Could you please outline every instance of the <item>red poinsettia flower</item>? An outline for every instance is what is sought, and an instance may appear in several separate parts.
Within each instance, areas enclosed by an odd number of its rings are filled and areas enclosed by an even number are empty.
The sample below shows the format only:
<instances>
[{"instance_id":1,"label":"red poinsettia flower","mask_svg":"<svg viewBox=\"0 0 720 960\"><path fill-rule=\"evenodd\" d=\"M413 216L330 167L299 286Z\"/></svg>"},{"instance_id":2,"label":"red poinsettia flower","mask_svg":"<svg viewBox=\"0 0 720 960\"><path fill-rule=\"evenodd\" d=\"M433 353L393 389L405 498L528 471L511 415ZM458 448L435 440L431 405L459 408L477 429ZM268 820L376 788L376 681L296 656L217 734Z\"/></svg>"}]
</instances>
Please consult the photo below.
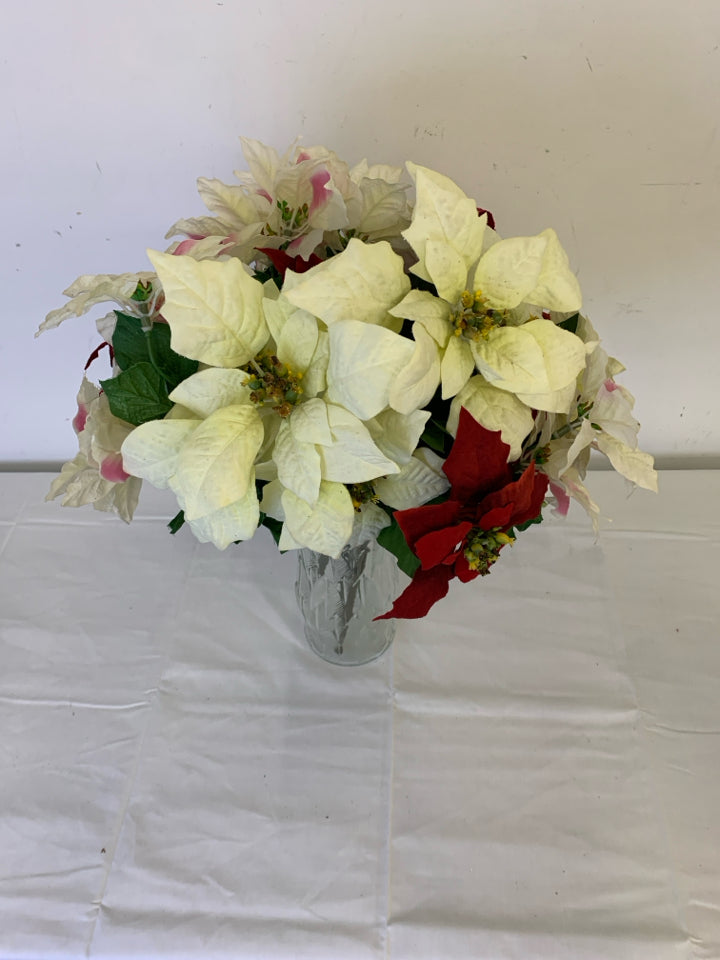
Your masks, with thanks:
<instances>
[{"instance_id":1,"label":"red poinsettia flower","mask_svg":"<svg viewBox=\"0 0 720 960\"><path fill-rule=\"evenodd\" d=\"M461 408L457 436L443 469L451 484L449 498L444 502L395 512L395 517L410 548L421 563L410 584L388 612L377 619L394 618L416 618L424 616L436 602L447 594L450 581L455 577L467 582L487 573L504 546L513 540L506 531L536 518L540 513L548 482L547 476L535 472L534 461L514 480L514 465L506 462L510 447L502 441L500 431L489 431L479 424L466 409Z\"/></svg>"}]
</instances>

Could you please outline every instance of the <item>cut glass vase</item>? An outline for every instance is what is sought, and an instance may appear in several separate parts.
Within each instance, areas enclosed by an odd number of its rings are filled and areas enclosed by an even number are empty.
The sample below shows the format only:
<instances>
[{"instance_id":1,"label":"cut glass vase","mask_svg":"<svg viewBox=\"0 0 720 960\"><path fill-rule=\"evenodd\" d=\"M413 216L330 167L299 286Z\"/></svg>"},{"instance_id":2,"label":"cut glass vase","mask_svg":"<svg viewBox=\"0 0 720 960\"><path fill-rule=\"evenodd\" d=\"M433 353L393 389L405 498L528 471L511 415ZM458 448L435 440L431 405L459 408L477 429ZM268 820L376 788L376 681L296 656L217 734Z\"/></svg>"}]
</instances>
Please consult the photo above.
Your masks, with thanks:
<instances>
[{"instance_id":1,"label":"cut glass vase","mask_svg":"<svg viewBox=\"0 0 720 960\"><path fill-rule=\"evenodd\" d=\"M396 623L395 619L374 621L375 617L388 611L403 588L402 577L394 556L372 539L356 546L346 546L338 558L334 559L306 548L300 549L296 587L296 596L304 619L305 635L312 650L326 661L341 665L360 665L377 659L388 649L395 635Z\"/></svg>"}]
</instances>

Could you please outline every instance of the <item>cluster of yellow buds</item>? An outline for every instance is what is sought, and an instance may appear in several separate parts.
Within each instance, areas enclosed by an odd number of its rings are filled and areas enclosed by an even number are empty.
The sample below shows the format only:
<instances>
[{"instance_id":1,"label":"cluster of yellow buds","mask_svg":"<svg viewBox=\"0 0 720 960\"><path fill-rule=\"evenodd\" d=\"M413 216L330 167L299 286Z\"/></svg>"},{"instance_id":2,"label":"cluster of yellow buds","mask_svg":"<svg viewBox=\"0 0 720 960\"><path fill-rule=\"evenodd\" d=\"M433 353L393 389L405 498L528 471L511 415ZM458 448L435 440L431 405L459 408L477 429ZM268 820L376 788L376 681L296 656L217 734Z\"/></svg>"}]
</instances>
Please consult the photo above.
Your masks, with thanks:
<instances>
[{"instance_id":1,"label":"cluster of yellow buds","mask_svg":"<svg viewBox=\"0 0 720 960\"><path fill-rule=\"evenodd\" d=\"M251 391L250 401L259 405L273 403L273 409L283 418L288 417L292 409L300 400L303 390L300 382L303 376L301 372L295 373L272 354L261 354L243 368L250 376L246 384Z\"/></svg>"},{"instance_id":2,"label":"cluster of yellow buds","mask_svg":"<svg viewBox=\"0 0 720 960\"><path fill-rule=\"evenodd\" d=\"M505 312L489 308L480 289L473 293L466 289L462 294L452 317L452 321L455 336L464 336L473 340L486 339L492 330L503 325L506 319Z\"/></svg>"},{"instance_id":3,"label":"cluster of yellow buds","mask_svg":"<svg viewBox=\"0 0 720 960\"><path fill-rule=\"evenodd\" d=\"M373 486L371 482L362 482L364 483L348 484L347 488L351 496L353 506L356 512L360 512L362 505L369 502L375 503L379 503L379 498L375 493Z\"/></svg>"},{"instance_id":4,"label":"cluster of yellow buds","mask_svg":"<svg viewBox=\"0 0 720 960\"><path fill-rule=\"evenodd\" d=\"M502 547L515 542L515 538L510 536L497 527L489 531L484 531L478 528L471 530L466 539L466 544L464 552L465 557L471 570L477 571L482 575L488 574L490 568L499 558L499 552Z\"/></svg>"}]
</instances>

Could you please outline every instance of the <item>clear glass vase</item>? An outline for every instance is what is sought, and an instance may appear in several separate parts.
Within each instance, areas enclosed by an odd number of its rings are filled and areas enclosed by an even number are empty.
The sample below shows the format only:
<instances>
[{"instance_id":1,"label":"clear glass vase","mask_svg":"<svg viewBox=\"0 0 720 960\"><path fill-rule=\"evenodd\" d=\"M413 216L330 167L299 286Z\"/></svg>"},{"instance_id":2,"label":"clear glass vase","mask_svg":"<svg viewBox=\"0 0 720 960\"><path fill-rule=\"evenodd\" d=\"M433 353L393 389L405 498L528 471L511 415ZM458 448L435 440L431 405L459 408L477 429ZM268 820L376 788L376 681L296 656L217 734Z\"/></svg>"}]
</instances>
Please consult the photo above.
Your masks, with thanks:
<instances>
[{"instance_id":1,"label":"clear glass vase","mask_svg":"<svg viewBox=\"0 0 720 960\"><path fill-rule=\"evenodd\" d=\"M372 540L356 546L346 546L338 558L334 559L306 548L300 550L296 586L296 595L305 625L305 635L311 648L324 660L341 665L358 665L375 660L390 646L396 632L396 619L374 621L373 618L388 611L403 588L402 575L392 554Z\"/></svg>"}]
</instances>

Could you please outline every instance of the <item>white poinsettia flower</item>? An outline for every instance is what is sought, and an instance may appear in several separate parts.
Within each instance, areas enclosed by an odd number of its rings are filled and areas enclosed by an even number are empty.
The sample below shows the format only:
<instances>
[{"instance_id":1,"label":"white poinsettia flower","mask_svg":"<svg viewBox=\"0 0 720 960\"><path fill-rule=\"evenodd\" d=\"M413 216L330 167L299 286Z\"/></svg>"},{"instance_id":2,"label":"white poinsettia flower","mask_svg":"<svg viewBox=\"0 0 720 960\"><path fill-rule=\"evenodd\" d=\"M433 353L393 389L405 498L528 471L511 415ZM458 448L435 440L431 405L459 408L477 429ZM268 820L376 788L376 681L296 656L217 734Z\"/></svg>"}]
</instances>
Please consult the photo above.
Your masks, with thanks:
<instances>
[{"instance_id":1,"label":"white poinsettia flower","mask_svg":"<svg viewBox=\"0 0 720 960\"><path fill-rule=\"evenodd\" d=\"M227 398L239 401L214 409L201 418L195 413L209 409L204 402L209 384L216 378L219 390L228 390L226 370L209 368L194 375L204 381L200 388L189 384L193 377L183 382L179 395L193 406L184 406L190 417L174 416L141 424L129 435L121 449L126 470L160 488L171 487L194 534L203 542L211 541L222 550L235 540L249 539L259 523L259 508L255 485L254 461L264 439L263 421L255 406L241 396Z\"/></svg>"},{"instance_id":2,"label":"white poinsettia flower","mask_svg":"<svg viewBox=\"0 0 720 960\"><path fill-rule=\"evenodd\" d=\"M411 164L407 165L417 186L417 200L411 225L403 234L419 259L410 270L435 285L439 296L413 289L390 313L422 325L435 343L439 359L443 399L453 397L463 388L476 368L494 387L514 394L533 408L545 410L563 409L576 378L585 365L586 348L580 338L547 319L534 316L520 324L517 315L531 305L541 310L568 311L580 309L581 301L579 287L555 232L547 229L537 236L499 239L486 228L486 214L478 218L475 204L452 181L430 170Z\"/></svg>"},{"instance_id":3,"label":"white poinsettia flower","mask_svg":"<svg viewBox=\"0 0 720 960\"><path fill-rule=\"evenodd\" d=\"M266 327L267 349L239 368L227 366L204 368L181 383L170 396L186 417L174 411L164 420L144 424L135 431L123 449L127 469L157 485L172 487L194 533L221 546L249 535L252 517L257 515L254 479L276 479L295 499L288 497L291 522L287 532L315 530L308 511L316 509L322 491L333 492L333 484L360 483L397 472L400 468L379 449L361 418L328 390L331 340L337 340L339 356L343 356L342 326L336 334L324 332L316 318L281 296L260 303ZM198 268L202 278L206 267L224 267L220 264L193 263L189 269L183 264L181 284L166 274L166 312L171 324L182 324L186 292ZM234 350L239 336L228 337L224 323L215 342ZM326 499L320 514L345 501L336 494ZM381 327L359 324L386 337L403 340ZM379 382L387 395L392 374L390 369ZM194 284L193 303L206 287ZM233 315L236 328L245 322L239 311ZM157 260L160 271L165 270L167 259L162 254ZM226 352L216 350L216 362L225 362ZM349 389L349 398L366 396L358 386L355 394ZM347 529L347 524L338 524L336 533Z\"/></svg>"},{"instance_id":4,"label":"white poinsettia flower","mask_svg":"<svg viewBox=\"0 0 720 960\"><path fill-rule=\"evenodd\" d=\"M415 329L414 342L398 335L402 320L392 316L393 308L409 291L409 281L404 271L403 261L386 242L367 244L352 238L344 252L299 275L288 271L281 298L323 321L329 329L328 397L344 406L364 421L371 418L388 406L400 412L409 414L429 402L437 386L439 364L437 352L429 335L422 329Z\"/></svg>"},{"instance_id":5,"label":"white poinsettia flower","mask_svg":"<svg viewBox=\"0 0 720 960\"><path fill-rule=\"evenodd\" d=\"M130 522L137 504L142 481L124 470L121 453L122 444L134 429L132 425L120 420L111 413L106 395L84 376L77 398L78 409L73 421L73 427L78 437L79 452L73 460L66 463L51 485L46 501L61 497L63 506L79 506L91 503L95 509L115 513L126 522Z\"/></svg>"},{"instance_id":6,"label":"white poinsettia flower","mask_svg":"<svg viewBox=\"0 0 720 960\"><path fill-rule=\"evenodd\" d=\"M307 541L307 530L316 528L305 526L307 510L315 508L322 491L330 491L335 488L326 484L364 484L378 477L397 473L400 469L396 463L384 455L367 428L355 415L343 407L316 397L298 405L279 427L273 451L273 459L277 469L277 479L265 488L264 497L271 497L276 489L283 495L282 503L290 518L289 531L298 543L326 552L316 545L321 540ZM295 521L300 515L303 519L304 540L299 533L300 526ZM267 510L264 498L261 510L274 516L272 505ZM336 533L346 530L346 525L341 524L334 529ZM327 503L346 503L336 496ZM292 497L284 497L285 492L290 492Z\"/></svg>"}]
</instances>

